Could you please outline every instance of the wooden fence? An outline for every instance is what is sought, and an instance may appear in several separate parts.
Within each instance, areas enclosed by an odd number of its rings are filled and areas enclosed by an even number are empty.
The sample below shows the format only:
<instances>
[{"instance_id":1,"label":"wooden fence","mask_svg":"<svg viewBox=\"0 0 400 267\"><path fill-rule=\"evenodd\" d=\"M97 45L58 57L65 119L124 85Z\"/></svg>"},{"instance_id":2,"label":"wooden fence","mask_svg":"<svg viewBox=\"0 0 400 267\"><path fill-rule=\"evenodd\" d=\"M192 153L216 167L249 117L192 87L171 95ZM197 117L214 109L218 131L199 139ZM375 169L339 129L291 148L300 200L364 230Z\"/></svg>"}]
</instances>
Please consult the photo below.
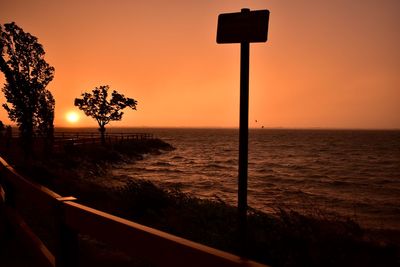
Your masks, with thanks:
<instances>
[{"instance_id":1,"label":"wooden fence","mask_svg":"<svg viewBox=\"0 0 400 267\"><path fill-rule=\"evenodd\" d=\"M62 150L67 146L87 145L96 144L101 144L101 137L100 133L96 132L67 132L55 131L52 141L44 137L36 136L33 140L34 147L39 147L41 150L46 142L48 144L52 143L52 147L55 151ZM126 141L145 140L150 140L155 138L153 134L149 133L140 133L118 132L109 132L105 134L105 140L106 144L112 144L121 143ZM12 143L18 143L20 137L18 132L14 131L11 136L0 136L0 147L10 148Z\"/></svg>"},{"instance_id":2,"label":"wooden fence","mask_svg":"<svg viewBox=\"0 0 400 267\"><path fill-rule=\"evenodd\" d=\"M54 267L77 266L79 262L78 253L78 233L85 234L121 250L131 256L148 262L156 266L266 266L256 262L172 235L83 205L76 203L74 197L64 197L19 175L9 164L0 157L0 191L2 198L0 198L0 212L4 213L16 232L18 237L35 256L38 266ZM20 211L23 206L29 206L53 215L56 230L54 234L55 247L52 252L45 245L26 222Z\"/></svg>"},{"instance_id":3,"label":"wooden fence","mask_svg":"<svg viewBox=\"0 0 400 267\"><path fill-rule=\"evenodd\" d=\"M82 145L99 144L101 143L101 137L99 133L87 132L54 132L54 140L53 145L54 149L61 149L65 147L65 145L70 146ZM105 134L105 140L107 144L121 143L125 141L138 140L145 140L154 139L154 135L149 133L119 133L109 133Z\"/></svg>"},{"instance_id":4,"label":"wooden fence","mask_svg":"<svg viewBox=\"0 0 400 267\"><path fill-rule=\"evenodd\" d=\"M100 139L100 133L88 132L54 132L54 137L56 140L59 139L63 140L68 139ZM111 138L118 140L122 139L123 140L135 140L152 139L154 138L153 134L147 133L130 133L126 132L122 133L116 132L111 132L105 134L106 139Z\"/></svg>"}]
</instances>

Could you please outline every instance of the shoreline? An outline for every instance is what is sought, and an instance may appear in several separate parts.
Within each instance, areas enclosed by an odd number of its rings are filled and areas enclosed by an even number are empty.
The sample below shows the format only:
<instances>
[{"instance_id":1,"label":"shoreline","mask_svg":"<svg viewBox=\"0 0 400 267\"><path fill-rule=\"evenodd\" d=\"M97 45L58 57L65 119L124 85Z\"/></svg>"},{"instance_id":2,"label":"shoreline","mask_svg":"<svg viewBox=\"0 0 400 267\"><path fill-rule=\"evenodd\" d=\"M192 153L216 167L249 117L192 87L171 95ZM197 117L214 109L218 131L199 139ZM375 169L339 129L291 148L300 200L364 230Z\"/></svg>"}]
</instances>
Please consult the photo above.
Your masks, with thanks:
<instances>
[{"instance_id":1,"label":"shoreline","mask_svg":"<svg viewBox=\"0 0 400 267\"><path fill-rule=\"evenodd\" d=\"M68 155L60 155L42 162L38 161L28 169L25 165L19 168L24 174L55 191L64 195L71 195L77 197L79 202L110 213L201 243L234 253L238 252L235 239L236 233L235 223L236 217L236 208L223 202L197 198L173 189L163 189L146 180L136 179L122 182L120 187L108 187L110 170L116 164L120 164L124 162L133 162L141 158L139 151L154 154L160 153L160 146L168 150L171 146L160 140L155 143L156 147L145 148L134 143L137 151L125 144L116 151L96 146L74 151L68 151ZM325 255L320 263L333 259L334 252L327 252L325 245L335 241L339 247L329 248L335 250L344 246L351 252L357 251L360 245L369 251L365 257L382 258L384 253L396 248L390 259L399 258L399 244L392 243L400 240L400 232L387 231L381 231L362 229L355 222L342 220L332 221L315 217L308 217L290 210L280 210L280 215L275 217L252 209L249 213L250 233L250 246L254 252L250 258L265 263L280 266L293 257L299 260L298 250L308 256L304 259L307 264L314 262L312 254ZM345 266L342 261L349 257L355 260L364 254L349 255L345 253L339 261L338 265ZM293 247L291 243L300 238L302 247ZM303 246L308 247L312 252L304 251ZM397 237L388 241L388 237ZM281 247L278 253L275 247ZM69 173L66 169L73 169Z\"/></svg>"}]
</instances>

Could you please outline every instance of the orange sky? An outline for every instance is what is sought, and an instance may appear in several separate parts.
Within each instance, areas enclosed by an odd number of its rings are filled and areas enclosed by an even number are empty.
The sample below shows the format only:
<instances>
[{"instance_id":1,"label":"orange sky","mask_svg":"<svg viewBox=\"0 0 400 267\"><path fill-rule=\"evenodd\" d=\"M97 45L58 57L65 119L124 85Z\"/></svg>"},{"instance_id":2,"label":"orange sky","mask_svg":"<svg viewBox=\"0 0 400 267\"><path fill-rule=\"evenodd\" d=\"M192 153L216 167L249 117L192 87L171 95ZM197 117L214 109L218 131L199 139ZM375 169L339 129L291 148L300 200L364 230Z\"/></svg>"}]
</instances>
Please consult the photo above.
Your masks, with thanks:
<instances>
[{"instance_id":1,"label":"orange sky","mask_svg":"<svg viewBox=\"0 0 400 267\"><path fill-rule=\"evenodd\" d=\"M0 23L14 21L26 31L38 37L46 52L46 60L56 69L55 78L48 87L56 99L56 126L97 126L95 121L85 117L80 110L81 119L75 124L68 123L65 118L67 111L77 110L73 105L74 98L96 86L107 84L139 102L138 111L127 111L121 122L112 122L110 126L238 127L239 93L239 45L216 45L217 14L238 11L243 7L254 9L269 9L271 13L268 43L251 44L250 75L250 127L296 127L361 128L400 128L400 30L399 26L400 0L319 1L315 0L272 1L202 1L149 0L143 1L117 0L94 1L64 0L60 1L0 0ZM9 124L6 112L1 108L0 119ZM0 73L0 83L4 84L4 76ZM0 102L4 103L4 98L1 93Z\"/></svg>"}]
</instances>

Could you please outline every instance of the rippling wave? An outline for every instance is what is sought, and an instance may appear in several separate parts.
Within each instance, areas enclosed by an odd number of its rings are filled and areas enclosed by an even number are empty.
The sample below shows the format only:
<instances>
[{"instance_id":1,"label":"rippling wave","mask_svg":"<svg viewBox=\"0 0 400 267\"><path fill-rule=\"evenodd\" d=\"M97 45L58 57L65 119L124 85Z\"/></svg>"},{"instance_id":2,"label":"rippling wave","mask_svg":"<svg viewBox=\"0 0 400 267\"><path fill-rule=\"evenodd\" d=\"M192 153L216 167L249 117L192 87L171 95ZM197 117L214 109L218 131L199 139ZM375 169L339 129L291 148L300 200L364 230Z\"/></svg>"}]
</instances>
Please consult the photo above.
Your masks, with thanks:
<instances>
[{"instance_id":1,"label":"rippling wave","mask_svg":"<svg viewBox=\"0 0 400 267\"><path fill-rule=\"evenodd\" d=\"M400 229L400 131L382 131L286 130L251 130L249 140L249 175L248 202L251 207L268 212L277 206L281 205L293 208L318 207L347 216L354 217L362 224L371 227L380 227ZM155 129L150 131L173 145L176 150L159 155L151 155L133 164L122 165L113 171L115 175L127 175L131 177L148 179L164 187L175 186L184 191L200 197L216 197L236 206L238 135L237 130L215 129Z\"/></svg>"}]
</instances>

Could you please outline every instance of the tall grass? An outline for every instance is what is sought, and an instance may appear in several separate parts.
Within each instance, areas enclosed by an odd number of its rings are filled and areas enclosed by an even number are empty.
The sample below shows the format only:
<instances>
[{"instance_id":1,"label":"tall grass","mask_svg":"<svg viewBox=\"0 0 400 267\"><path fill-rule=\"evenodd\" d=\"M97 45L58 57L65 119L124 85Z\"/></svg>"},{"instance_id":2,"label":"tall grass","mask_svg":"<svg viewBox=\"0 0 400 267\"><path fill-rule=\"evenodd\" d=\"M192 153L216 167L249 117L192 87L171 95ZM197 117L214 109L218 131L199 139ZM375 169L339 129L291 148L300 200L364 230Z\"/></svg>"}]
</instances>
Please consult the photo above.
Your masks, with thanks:
<instances>
[{"instance_id":1,"label":"tall grass","mask_svg":"<svg viewBox=\"0 0 400 267\"><path fill-rule=\"evenodd\" d=\"M398 262L398 247L387 244L381 244L367 240L363 229L355 222L350 219L331 214L324 215L323 211L305 214L277 207L276 215L270 215L251 209L248 216L247 251L250 258L275 266L396 266ZM208 245L239 254L237 224L237 209L222 202L196 198L176 190L161 189L149 181L143 180L132 180L125 186L115 189L120 203L118 207L120 215L168 232Z\"/></svg>"}]
</instances>

